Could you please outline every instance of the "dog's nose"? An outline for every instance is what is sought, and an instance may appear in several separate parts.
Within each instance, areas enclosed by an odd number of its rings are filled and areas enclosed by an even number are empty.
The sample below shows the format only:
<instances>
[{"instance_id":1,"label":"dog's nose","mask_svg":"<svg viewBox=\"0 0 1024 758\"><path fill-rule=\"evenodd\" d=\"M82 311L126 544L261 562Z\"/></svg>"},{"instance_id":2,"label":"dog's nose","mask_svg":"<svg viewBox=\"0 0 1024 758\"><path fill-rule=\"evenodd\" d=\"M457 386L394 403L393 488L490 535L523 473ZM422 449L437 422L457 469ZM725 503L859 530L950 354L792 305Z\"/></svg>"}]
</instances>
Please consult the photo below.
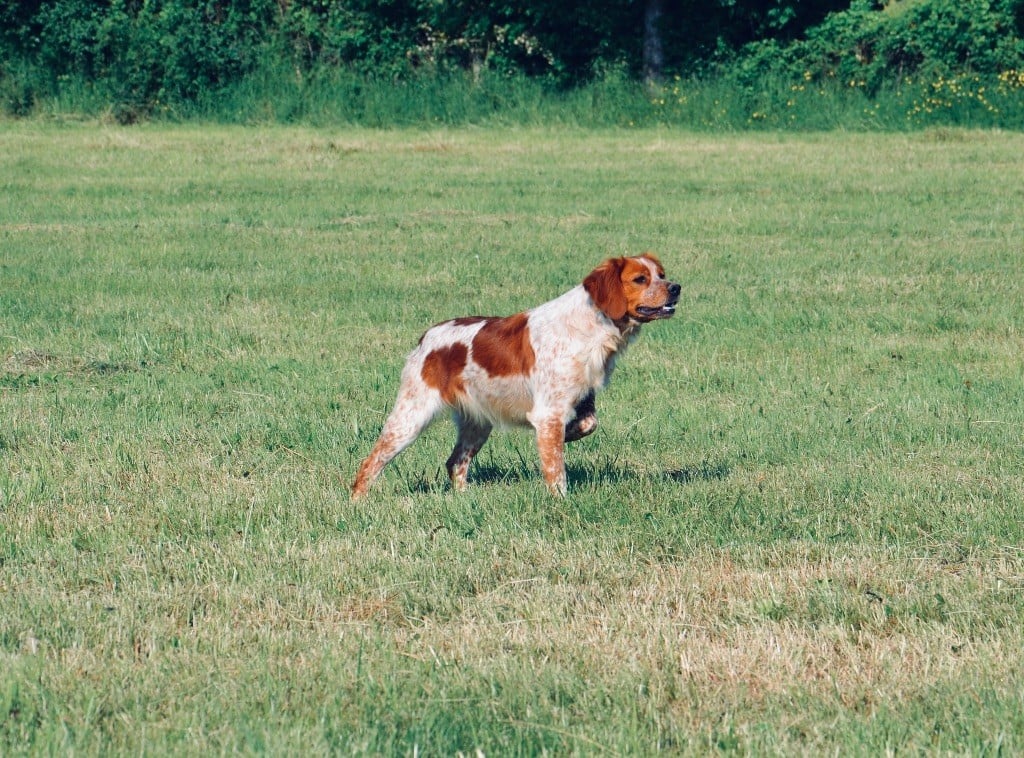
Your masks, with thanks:
<instances>
[{"instance_id":1,"label":"dog's nose","mask_svg":"<svg viewBox=\"0 0 1024 758\"><path fill-rule=\"evenodd\" d=\"M669 295L673 297L678 297L680 293L681 289L681 285L677 283L671 283L668 288Z\"/></svg>"}]
</instances>

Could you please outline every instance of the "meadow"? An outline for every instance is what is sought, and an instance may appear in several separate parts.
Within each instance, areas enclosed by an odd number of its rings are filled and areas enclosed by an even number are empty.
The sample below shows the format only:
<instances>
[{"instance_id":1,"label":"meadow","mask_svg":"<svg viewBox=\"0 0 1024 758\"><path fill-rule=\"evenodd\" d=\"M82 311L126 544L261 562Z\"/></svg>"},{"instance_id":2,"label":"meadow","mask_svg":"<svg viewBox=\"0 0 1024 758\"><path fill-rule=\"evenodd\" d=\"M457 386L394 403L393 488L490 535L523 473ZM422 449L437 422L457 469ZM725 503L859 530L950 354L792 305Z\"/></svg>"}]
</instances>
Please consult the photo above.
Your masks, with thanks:
<instances>
[{"instance_id":1,"label":"meadow","mask_svg":"<svg viewBox=\"0 0 1024 758\"><path fill-rule=\"evenodd\" d=\"M6 754L412 754L1024 753L1024 134L946 129L903 133L699 134L663 129L486 128L397 130L152 124L135 127L31 121L0 123L0 752ZM598 400L601 429L567 449L570 496L555 500L545 492L528 432L496 433L475 462L467 493L450 493L443 469L454 431L443 419L388 468L367 500L350 504L347 486L391 405L404 356L428 325L461 314L510 314L561 294L607 256L654 250L684 291L676 318L647 326Z\"/></svg>"}]
</instances>

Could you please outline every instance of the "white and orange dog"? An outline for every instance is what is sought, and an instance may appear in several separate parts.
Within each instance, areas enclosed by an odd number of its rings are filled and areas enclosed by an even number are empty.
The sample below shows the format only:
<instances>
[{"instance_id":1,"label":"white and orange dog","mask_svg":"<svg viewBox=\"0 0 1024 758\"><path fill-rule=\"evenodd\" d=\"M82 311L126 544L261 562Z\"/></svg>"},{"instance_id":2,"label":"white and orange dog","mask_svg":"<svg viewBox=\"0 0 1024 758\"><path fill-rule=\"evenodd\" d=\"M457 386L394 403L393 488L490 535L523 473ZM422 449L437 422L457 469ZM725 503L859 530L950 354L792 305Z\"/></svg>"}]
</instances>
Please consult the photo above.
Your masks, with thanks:
<instances>
[{"instance_id":1,"label":"white and orange dog","mask_svg":"<svg viewBox=\"0 0 1024 758\"><path fill-rule=\"evenodd\" d=\"M484 444L494 426L514 425L534 427L544 480L553 494L565 495L564 443L590 435L597 427L595 392L608 383L618 356L637 335L642 324L673 316L681 287L666 280L663 266L653 254L605 260L578 285L559 297L528 311L507 317L469 317L446 321L430 328L407 358L396 402L370 455L362 462L352 487L352 498L363 497L387 463L410 445L443 408L451 408L459 436L446 466L455 490L465 489L470 462Z\"/></svg>"}]
</instances>

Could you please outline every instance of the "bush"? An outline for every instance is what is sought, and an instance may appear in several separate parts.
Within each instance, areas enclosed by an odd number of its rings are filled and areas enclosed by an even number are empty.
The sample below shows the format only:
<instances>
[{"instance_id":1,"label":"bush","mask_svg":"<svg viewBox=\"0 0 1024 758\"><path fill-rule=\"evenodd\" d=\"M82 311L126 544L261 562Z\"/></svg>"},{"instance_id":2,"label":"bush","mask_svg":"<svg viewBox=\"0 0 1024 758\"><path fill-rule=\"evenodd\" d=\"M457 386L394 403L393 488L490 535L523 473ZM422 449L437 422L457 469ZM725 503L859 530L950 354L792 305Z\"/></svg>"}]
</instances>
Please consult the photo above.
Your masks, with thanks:
<instances>
[{"instance_id":1,"label":"bush","mask_svg":"<svg viewBox=\"0 0 1024 758\"><path fill-rule=\"evenodd\" d=\"M874 93L886 82L898 81L915 75L970 74L996 76L1003 71L1024 68L1024 45L1020 28L1024 5L1020 0L906 0L890 2L882 9L869 0L855 0L847 11L830 15L819 25L809 31L805 39L783 46L773 41L756 42L746 47L726 68L741 84L747 85L766 76L783 76L795 81L802 79L817 82L828 80L864 82L869 92Z\"/></svg>"},{"instance_id":2,"label":"bush","mask_svg":"<svg viewBox=\"0 0 1024 758\"><path fill-rule=\"evenodd\" d=\"M329 2L314 0L11 0L0 5L0 110L11 117L62 109L103 112L126 124L143 118L204 116L228 120L339 120L369 124L448 123L551 118L598 124L675 123L713 127L796 126L815 128L851 123L892 126L900 112L913 123L944 118L956 123L1016 125L1020 90L1006 86L1024 66L1024 0L855 0L843 11L822 15L840 0L801 4L796 0L712 0L700 5L709 15L699 30L677 22L698 6L692 2L665 3L663 31L670 82L687 82L687 96L640 88L637 79L643 4L628 0L598 5L540 0L517 5L407 0Z\"/></svg>"},{"instance_id":3,"label":"bush","mask_svg":"<svg viewBox=\"0 0 1024 758\"><path fill-rule=\"evenodd\" d=\"M114 0L108 4L81 0L41 3L38 12L24 28L20 54L50 76L49 89L54 92L67 78L89 81L108 98L114 108L143 115L161 107L196 99L201 93L236 79L251 69L262 56L263 39L273 17L271 3L260 0L249 2L180 2L173 0L155 0L143 3L126 0Z\"/></svg>"},{"instance_id":4,"label":"bush","mask_svg":"<svg viewBox=\"0 0 1024 758\"><path fill-rule=\"evenodd\" d=\"M35 101L35 92L26 76L12 76L0 73L0 112L8 116L23 117L30 115L34 109Z\"/></svg>"}]
</instances>

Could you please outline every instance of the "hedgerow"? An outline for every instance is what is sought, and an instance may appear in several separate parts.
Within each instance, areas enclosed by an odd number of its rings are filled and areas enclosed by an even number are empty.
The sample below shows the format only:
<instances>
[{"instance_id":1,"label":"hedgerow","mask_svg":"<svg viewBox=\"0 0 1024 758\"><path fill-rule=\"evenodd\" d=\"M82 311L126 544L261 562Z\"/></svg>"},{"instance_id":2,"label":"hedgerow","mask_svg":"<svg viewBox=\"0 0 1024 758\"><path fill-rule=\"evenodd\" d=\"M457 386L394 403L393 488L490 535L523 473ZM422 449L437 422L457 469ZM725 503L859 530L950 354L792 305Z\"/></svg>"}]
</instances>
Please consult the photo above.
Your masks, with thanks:
<instances>
[{"instance_id":1,"label":"hedgerow","mask_svg":"<svg viewBox=\"0 0 1024 758\"><path fill-rule=\"evenodd\" d=\"M502 116L517 121L558 116L588 123L661 121L739 127L758 125L810 127L855 116L855 122L893 125L900 119L879 114L900 112L906 124L931 120L1019 126L1018 90L1008 85L1024 67L1024 0L907 0L800 3L796 0L657 0L592 3L545 0L516 4L437 3L430 0L345 0L11 0L0 4L0 111L14 117L65 110L107 114L122 123L148 118L185 118L318 120L336 118L363 123L467 122ZM655 30L664 48L664 75L640 88L645 13L655 4L662 12ZM631 87L637 90L609 112L609 93L623 93Z\"/></svg>"}]
</instances>

